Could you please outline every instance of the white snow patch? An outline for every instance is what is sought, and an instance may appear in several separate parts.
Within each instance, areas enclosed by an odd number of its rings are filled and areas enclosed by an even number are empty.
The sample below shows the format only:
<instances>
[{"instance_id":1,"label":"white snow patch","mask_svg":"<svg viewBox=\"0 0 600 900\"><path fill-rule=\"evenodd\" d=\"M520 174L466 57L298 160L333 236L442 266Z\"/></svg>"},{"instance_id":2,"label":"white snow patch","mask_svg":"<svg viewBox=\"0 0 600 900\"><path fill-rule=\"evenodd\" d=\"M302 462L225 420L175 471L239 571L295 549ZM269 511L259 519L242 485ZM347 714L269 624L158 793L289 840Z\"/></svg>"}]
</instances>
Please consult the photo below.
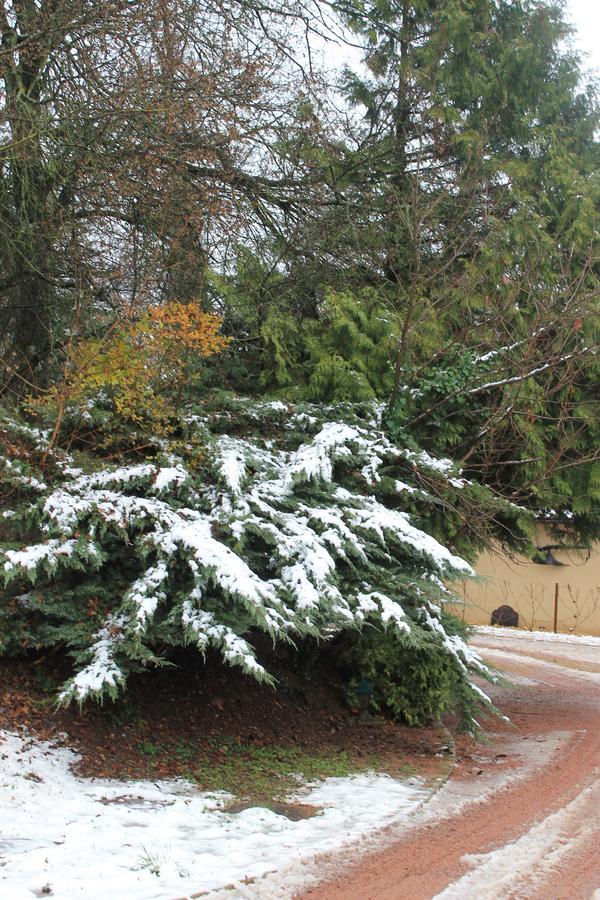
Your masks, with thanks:
<instances>
[{"instance_id":1,"label":"white snow patch","mask_svg":"<svg viewBox=\"0 0 600 900\"><path fill-rule=\"evenodd\" d=\"M393 534L404 543L409 545L419 552L427 556L442 570L447 566L459 571L465 572L469 576L474 576L475 572L465 560L453 554L432 536L410 524L409 516L405 513L400 511L389 509L373 501L369 498L364 498L363 507L352 509L349 514L352 519L352 523L361 528L367 528L379 535L381 542L385 543L384 531Z\"/></svg>"},{"instance_id":2,"label":"white snow patch","mask_svg":"<svg viewBox=\"0 0 600 900\"><path fill-rule=\"evenodd\" d=\"M437 458L433 457L426 451L417 452L413 451L405 450L404 455L408 460L416 463L417 465L444 475L448 475L453 470L455 465L453 461L447 458Z\"/></svg>"},{"instance_id":3,"label":"white snow patch","mask_svg":"<svg viewBox=\"0 0 600 900\"><path fill-rule=\"evenodd\" d=\"M147 569L143 576L132 585L128 595L129 599L134 605L136 609L136 631L143 631L148 621L153 617L159 602L166 599L166 594L161 588L163 584L168 578L169 572L164 560Z\"/></svg>"},{"instance_id":4,"label":"white snow patch","mask_svg":"<svg viewBox=\"0 0 600 900\"><path fill-rule=\"evenodd\" d=\"M600 687L600 672L597 668L592 670L586 669L586 664L590 661L577 656L562 655L552 658L540 655L529 655L521 648L503 648L489 646L485 644L475 643L481 657L490 658L500 670L505 663L526 662L547 671L548 676L560 669L568 669L570 678L577 680L591 681L597 683ZM580 664L581 668L570 666L569 661ZM598 663L597 658L591 664Z\"/></svg>"},{"instance_id":5,"label":"white snow patch","mask_svg":"<svg viewBox=\"0 0 600 900\"><path fill-rule=\"evenodd\" d=\"M154 486L155 490L159 492L172 487L184 483L189 477L189 473L181 464L170 467L162 467L158 469L155 479Z\"/></svg>"},{"instance_id":6,"label":"white snow patch","mask_svg":"<svg viewBox=\"0 0 600 900\"><path fill-rule=\"evenodd\" d=\"M5 552L6 560L3 568L7 573L16 567L30 571L34 571L41 562L54 560L56 557L72 555L77 542L73 539L62 542L57 539L52 539L45 543L33 545L19 551L10 550Z\"/></svg>"},{"instance_id":7,"label":"white snow patch","mask_svg":"<svg viewBox=\"0 0 600 900\"><path fill-rule=\"evenodd\" d=\"M294 888L302 884L301 865L324 851L336 851L382 827L405 820L430 795L421 785L409 786L384 775L367 774L346 778L333 778L305 790L295 800L323 807L314 818L294 822L265 808L254 807L235 815L224 811L227 794L202 794L186 782L128 782L76 778L69 769L77 758L74 752L11 733L0 732L0 806L11 812L0 820L0 895L11 900L29 900L47 884L57 900L123 898L130 900L167 900L194 892L214 890L233 883L243 890L242 881L289 868Z\"/></svg>"},{"instance_id":8,"label":"white snow patch","mask_svg":"<svg viewBox=\"0 0 600 900\"><path fill-rule=\"evenodd\" d=\"M287 478L287 484L291 486L294 481L311 481L321 479L331 482L333 475L333 465L336 458L352 456L347 443L361 443L361 435L358 430L342 423L332 422L325 424L311 442L302 445L291 455Z\"/></svg>"},{"instance_id":9,"label":"white snow patch","mask_svg":"<svg viewBox=\"0 0 600 900\"><path fill-rule=\"evenodd\" d=\"M400 480L395 480L395 489L397 492L418 493L418 489Z\"/></svg>"},{"instance_id":10,"label":"white snow patch","mask_svg":"<svg viewBox=\"0 0 600 900\"><path fill-rule=\"evenodd\" d=\"M59 700L63 700L72 695L75 699L82 701L91 693L99 692L107 686L115 688L124 680L124 676L114 659L114 652L122 637L122 631L126 621L121 617L111 617L107 619L106 623L95 635L96 640L91 647L91 660L85 667L78 672L72 680L68 689L59 695Z\"/></svg>"},{"instance_id":11,"label":"white snow patch","mask_svg":"<svg viewBox=\"0 0 600 900\"><path fill-rule=\"evenodd\" d=\"M474 626L474 632L478 635L487 635L512 640L521 640L525 642L563 643L570 644L575 646L580 645L596 646L600 648L600 637L582 634L583 635L576 634L556 633L541 631L532 631L502 627L482 626Z\"/></svg>"},{"instance_id":12,"label":"white snow patch","mask_svg":"<svg viewBox=\"0 0 600 900\"><path fill-rule=\"evenodd\" d=\"M437 894L435 900L495 900L531 896L535 886L545 882L566 855L573 855L581 845L598 837L600 830L597 813L600 802L600 782L597 778L594 783L583 789L577 797L563 808L549 815L540 822L534 825L518 839L486 854L465 856L463 860L475 865L474 869Z\"/></svg>"},{"instance_id":13,"label":"white snow patch","mask_svg":"<svg viewBox=\"0 0 600 900\"><path fill-rule=\"evenodd\" d=\"M244 456L244 443L227 436L221 436L218 443L218 451L221 465L220 470L223 478L228 488L235 494L240 494L242 484L246 474L246 466Z\"/></svg>"}]
</instances>

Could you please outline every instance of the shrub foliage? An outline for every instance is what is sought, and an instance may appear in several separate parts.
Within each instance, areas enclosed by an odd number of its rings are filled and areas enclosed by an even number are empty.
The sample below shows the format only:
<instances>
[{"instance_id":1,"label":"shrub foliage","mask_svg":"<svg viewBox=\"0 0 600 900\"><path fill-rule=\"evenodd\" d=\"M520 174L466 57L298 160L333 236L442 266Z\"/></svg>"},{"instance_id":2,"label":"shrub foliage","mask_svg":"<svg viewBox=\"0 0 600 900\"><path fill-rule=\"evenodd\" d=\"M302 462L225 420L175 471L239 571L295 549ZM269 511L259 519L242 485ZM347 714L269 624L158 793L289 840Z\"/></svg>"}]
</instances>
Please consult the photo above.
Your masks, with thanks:
<instances>
[{"instance_id":1,"label":"shrub foliage","mask_svg":"<svg viewBox=\"0 0 600 900\"><path fill-rule=\"evenodd\" d=\"M471 565L434 537L435 512L453 505L459 517L481 490L461 479L451 463L393 443L385 436L377 404L337 406L334 416L326 416L322 406L289 406L282 403L229 401L208 415L188 414L179 441L182 453L86 473L55 453L53 484L36 483L4 459L3 477L22 479L23 497L9 518L13 529L20 527L31 542L3 550L1 566L6 589L0 603L1 653L16 653L27 647L61 647L75 656L76 673L59 694L62 702L116 694L131 672L167 661L170 647L192 644L203 654L210 646L219 650L224 661L265 682L273 680L252 647L252 632L266 632L274 642L292 642L310 634L325 643L348 631L391 636L399 659L406 650L415 659L433 659L446 680L438 707L468 694L469 671L487 671L461 637L444 627L440 606L450 596L441 579L471 577ZM524 527L522 511L487 493L491 528L496 516L511 517L513 530ZM389 711L417 722L422 713L411 714L407 698L388 703ZM408 690L418 707L418 678Z\"/></svg>"}]
</instances>

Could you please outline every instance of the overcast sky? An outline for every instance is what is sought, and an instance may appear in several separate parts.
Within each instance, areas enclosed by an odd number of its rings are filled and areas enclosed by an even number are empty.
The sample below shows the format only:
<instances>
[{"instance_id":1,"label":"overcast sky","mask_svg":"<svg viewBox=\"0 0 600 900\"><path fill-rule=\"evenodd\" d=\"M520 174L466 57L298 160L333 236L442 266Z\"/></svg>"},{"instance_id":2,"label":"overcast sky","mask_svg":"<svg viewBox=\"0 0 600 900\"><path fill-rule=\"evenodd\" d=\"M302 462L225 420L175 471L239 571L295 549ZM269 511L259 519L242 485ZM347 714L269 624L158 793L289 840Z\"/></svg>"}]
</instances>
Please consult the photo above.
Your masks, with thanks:
<instances>
[{"instance_id":1,"label":"overcast sky","mask_svg":"<svg viewBox=\"0 0 600 900\"><path fill-rule=\"evenodd\" d=\"M586 68L592 68L600 71L600 0L568 0L567 6L568 10L567 17L577 27L577 45L580 51L590 54L584 62Z\"/></svg>"}]
</instances>

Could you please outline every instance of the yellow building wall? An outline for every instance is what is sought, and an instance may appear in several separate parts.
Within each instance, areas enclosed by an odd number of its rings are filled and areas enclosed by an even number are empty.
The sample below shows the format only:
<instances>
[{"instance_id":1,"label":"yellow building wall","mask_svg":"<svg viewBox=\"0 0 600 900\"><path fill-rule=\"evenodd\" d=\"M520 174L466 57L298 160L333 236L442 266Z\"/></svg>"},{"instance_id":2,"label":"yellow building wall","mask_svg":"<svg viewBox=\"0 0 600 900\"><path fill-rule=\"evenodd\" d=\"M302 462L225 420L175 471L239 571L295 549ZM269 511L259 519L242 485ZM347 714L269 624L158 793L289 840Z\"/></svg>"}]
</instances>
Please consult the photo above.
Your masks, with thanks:
<instances>
[{"instance_id":1,"label":"yellow building wall","mask_svg":"<svg viewBox=\"0 0 600 900\"><path fill-rule=\"evenodd\" d=\"M572 550L552 550L554 557L565 565L559 566L538 564L525 557L511 558L500 550L482 555L474 567L479 577L477 582L461 582L450 586L464 603L454 605L450 603L447 608L470 624L490 624L492 610L506 603L519 613L519 628L553 631L555 585L558 584L558 632L600 635L600 544L595 544L590 551ZM559 543L541 530L537 536L537 545Z\"/></svg>"}]
</instances>

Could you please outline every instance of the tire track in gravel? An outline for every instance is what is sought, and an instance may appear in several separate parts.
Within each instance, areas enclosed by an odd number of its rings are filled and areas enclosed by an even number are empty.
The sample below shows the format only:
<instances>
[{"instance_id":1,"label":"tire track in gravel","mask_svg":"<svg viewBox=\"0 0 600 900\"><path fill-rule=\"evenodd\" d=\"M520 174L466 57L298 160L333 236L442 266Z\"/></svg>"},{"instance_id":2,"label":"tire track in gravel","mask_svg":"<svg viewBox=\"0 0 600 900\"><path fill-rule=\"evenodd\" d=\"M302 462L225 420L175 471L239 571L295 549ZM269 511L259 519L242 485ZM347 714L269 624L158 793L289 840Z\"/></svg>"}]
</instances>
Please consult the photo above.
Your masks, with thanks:
<instances>
[{"instance_id":1,"label":"tire track in gravel","mask_svg":"<svg viewBox=\"0 0 600 900\"><path fill-rule=\"evenodd\" d=\"M487 653L484 638L477 641L481 654L517 677L518 685L493 689L493 700L510 718L520 735L540 742L540 751L562 731L564 737L560 751L542 756L529 772L513 746L506 761L513 769L513 777L481 799L478 777L456 775L416 817L404 835L385 849L358 859L357 863L300 896L320 900L427 900L439 895L446 900L488 900L533 898L587 900L600 885L599 830L597 811L600 806L600 677L569 667L569 659L547 662L527 655L527 647L499 649L497 640ZM491 745L484 749L487 754L506 750L511 742L505 734L490 735ZM465 791L465 803L454 812L450 799L459 787Z\"/></svg>"}]
</instances>

